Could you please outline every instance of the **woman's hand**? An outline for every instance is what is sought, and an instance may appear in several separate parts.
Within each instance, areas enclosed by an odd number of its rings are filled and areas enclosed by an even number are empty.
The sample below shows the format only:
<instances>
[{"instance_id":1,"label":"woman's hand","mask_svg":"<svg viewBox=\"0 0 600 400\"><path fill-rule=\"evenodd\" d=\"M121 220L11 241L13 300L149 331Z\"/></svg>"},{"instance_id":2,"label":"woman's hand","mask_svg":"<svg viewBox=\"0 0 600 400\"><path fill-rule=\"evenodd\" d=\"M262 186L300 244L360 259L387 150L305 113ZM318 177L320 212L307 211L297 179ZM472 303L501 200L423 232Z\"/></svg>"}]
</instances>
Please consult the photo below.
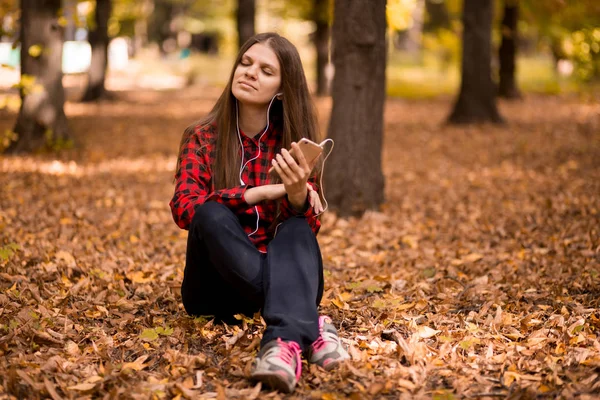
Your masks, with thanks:
<instances>
[{"instance_id":1,"label":"woman's hand","mask_svg":"<svg viewBox=\"0 0 600 400\"><path fill-rule=\"evenodd\" d=\"M307 181L316 161L309 165L297 143L293 142L291 146L298 161L296 161L286 149L282 149L281 153L276 155L272 162L274 168L278 174L282 181L289 200L291 204L296 210L300 210L304 209L307 197Z\"/></svg>"},{"instance_id":2,"label":"woman's hand","mask_svg":"<svg viewBox=\"0 0 600 400\"><path fill-rule=\"evenodd\" d=\"M254 205L261 202L265 200L275 200L285 196L286 192L283 184L268 184L261 186L253 187L246 190L244 197L246 202L251 205Z\"/></svg>"},{"instance_id":3,"label":"woman's hand","mask_svg":"<svg viewBox=\"0 0 600 400\"><path fill-rule=\"evenodd\" d=\"M319 214L324 211L319 195L307 181L308 199L310 204L313 208L316 214Z\"/></svg>"}]
</instances>

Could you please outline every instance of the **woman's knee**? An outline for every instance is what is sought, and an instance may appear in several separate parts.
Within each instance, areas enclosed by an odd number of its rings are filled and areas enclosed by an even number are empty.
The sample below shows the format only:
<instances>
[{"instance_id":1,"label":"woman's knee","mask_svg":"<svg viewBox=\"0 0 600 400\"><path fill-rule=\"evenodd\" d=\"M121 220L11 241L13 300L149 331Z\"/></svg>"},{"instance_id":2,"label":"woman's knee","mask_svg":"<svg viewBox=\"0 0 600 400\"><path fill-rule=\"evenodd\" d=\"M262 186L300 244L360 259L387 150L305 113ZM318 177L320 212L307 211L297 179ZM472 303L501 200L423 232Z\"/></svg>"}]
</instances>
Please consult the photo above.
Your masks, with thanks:
<instances>
[{"instance_id":1,"label":"woman's knee","mask_svg":"<svg viewBox=\"0 0 600 400\"><path fill-rule=\"evenodd\" d=\"M314 237L314 233L311 228L306 219L301 217L292 217L282 223L282 224L279 228L279 234L284 232L293 236L297 237L306 235Z\"/></svg>"},{"instance_id":2,"label":"woman's knee","mask_svg":"<svg viewBox=\"0 0 600 400\"><path fill-rule=\"evenodd\" d=\"M200 226L204 226L208 227L215 226L234 216L231 210L230 210L224 205L213 201L207 202L196 207L192 223L192 227Z\"/></svg>"}]
</instances>

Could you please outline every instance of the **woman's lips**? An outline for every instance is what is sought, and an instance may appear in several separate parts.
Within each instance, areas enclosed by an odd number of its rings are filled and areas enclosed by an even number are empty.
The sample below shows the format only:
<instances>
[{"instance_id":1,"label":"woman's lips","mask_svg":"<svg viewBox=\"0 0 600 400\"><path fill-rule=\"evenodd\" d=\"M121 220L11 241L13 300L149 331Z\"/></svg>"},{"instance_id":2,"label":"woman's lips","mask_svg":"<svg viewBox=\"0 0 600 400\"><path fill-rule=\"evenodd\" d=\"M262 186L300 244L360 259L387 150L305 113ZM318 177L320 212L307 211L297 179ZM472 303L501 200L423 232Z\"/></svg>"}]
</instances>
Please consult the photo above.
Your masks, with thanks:
<instances>
[{"instance_id":1,"label":"woman's lips","mask_svg":"<svg viewBox=\"0 0 600 400\"><path fill-rule=\"evenodd\" d=\"M240 81L239 84L243 87L245 87L256 90L256 88L250 84L246 82L242 81Z\"/></svg>"}]
</instances>

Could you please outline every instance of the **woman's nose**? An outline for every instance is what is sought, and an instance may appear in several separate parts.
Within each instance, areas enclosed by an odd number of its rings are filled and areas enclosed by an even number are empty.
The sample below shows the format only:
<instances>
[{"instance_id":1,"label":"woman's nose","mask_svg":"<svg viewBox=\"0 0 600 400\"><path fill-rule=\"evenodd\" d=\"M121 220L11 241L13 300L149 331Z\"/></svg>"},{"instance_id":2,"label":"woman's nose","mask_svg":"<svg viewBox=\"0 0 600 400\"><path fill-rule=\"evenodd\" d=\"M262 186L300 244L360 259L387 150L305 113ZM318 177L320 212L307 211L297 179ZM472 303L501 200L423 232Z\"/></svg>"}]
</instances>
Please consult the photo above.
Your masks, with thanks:
<instances>
[{"instance_id":1,"label":"woman's nose","mask_svg":"<svg viewBox=\"0 0 600 400\"><path fill-rule=\"evenodd\" d=\"M255 78L256 76L256 68L254 65L250 65L246 70L245 74L249 77Z\"/></svg>"}]
</instances>

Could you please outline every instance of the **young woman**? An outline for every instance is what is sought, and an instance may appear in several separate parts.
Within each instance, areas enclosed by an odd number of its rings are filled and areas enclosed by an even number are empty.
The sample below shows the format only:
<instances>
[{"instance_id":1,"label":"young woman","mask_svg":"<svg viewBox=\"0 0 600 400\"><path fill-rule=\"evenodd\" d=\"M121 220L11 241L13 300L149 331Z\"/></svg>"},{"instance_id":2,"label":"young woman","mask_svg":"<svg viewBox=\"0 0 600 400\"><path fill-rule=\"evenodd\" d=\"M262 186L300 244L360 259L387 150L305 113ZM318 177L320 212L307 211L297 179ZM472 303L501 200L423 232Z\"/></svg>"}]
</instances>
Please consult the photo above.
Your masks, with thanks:
<instances>
[{"instance_id":1,"label":"young woman","mask_svg":"<svg viewBox=\"0 0 600 400\"><path fill-rule=\"evenodd\" d=\"M275 33L263 33L250 38L240 49L227 86L212 110L205 119L187 129L182 138L176 176L175 193L170 205L177 226L189 230L182 293L185 310L192 315L214 315L215 319L229 321L237 313L251 315L259 309L267 325L252 373L253 378L285 392L292 392L301 374L300 354L304 353L308 360L329 370L348 357L329 318L318 314L317 308L323 293L323 266L316 235L321 227L317 215L324 210L318 195L317 174L312 174L314 165L308 164L297 144L301 138L317 140L317 122L298 51L288 40ZM271 168L277 173L275 178L268 172ZM288 149L293 149L293 158Z\"/></svg>"}]
</instances>

